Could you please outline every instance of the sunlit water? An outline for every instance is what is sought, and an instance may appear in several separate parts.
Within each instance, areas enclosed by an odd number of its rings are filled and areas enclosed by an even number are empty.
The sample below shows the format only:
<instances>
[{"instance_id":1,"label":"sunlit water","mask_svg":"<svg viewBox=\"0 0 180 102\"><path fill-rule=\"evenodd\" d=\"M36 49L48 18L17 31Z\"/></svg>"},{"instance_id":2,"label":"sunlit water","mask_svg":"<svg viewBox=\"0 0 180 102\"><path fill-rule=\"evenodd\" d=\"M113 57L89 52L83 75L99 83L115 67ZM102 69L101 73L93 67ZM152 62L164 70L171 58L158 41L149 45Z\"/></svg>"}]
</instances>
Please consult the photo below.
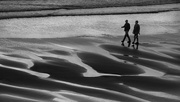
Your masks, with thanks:
<instances>
[{"instance_id":1,"label":"sunlit water","mask_svg":"<svg viewBox=\"0 0 180 102\"><path fill-rule=\"evenodd\" d=\"M143 35L156 34L160 34L169 33L169 34L178 32L180 27L180 11L174 11L172 12L157 13L151 14L138 14L116 15L111 15L83 16L68 16L56 17L34 18L13 19L1 20L0 23L0 37L3 38L20 38L18 37L25 38L48 38L61 37L82 36L96 36L109 35L116 36L123 35L124 33L122 28L120 27L124 25L124 20L128 19L131 25L131 29L130 34L131 34L134 24L135 20L139 20L141 27L141 34Z\"/></svg>"}]
</instances>

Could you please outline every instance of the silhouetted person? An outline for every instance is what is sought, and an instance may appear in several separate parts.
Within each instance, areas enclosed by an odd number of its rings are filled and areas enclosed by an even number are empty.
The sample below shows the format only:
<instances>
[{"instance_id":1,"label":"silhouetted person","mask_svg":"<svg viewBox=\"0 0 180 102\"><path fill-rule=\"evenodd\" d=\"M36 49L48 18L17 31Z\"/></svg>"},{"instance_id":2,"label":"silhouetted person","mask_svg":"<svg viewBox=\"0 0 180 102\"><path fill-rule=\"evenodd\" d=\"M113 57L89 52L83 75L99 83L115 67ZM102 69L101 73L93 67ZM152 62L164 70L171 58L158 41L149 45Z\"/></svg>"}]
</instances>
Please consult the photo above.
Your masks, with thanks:
<instances>
[{"instance_id":1,"label":"silhouetted person","mask_svg":"<svg viewBox=\"0 0 180 102\"><path fill-rule=\"evenodd\" d=\"M128 20L126 20L124 26L120 27L123 28L124 28L125 33L124 37L122 41L122 43L123 45L126 38L127 36L128 40L128 43L131 43L131 40L128 33L129 33L130 27L130 23L129 25Z\"/></svg>"},{"instance_id":2,"label":"silhouetted person","mask_svg":"<svg viewBox=\"0 0 180 102\"><path fill-rule=\"evenodd\" d=\"M133 31L134 37L134 41L132 42L134 45L135 41L136 40L137 40L136 44L139 44L139 40L138 35L140 35L140 25L139 25L137 20L136 19Z\"/></svg>"}]
</instances>

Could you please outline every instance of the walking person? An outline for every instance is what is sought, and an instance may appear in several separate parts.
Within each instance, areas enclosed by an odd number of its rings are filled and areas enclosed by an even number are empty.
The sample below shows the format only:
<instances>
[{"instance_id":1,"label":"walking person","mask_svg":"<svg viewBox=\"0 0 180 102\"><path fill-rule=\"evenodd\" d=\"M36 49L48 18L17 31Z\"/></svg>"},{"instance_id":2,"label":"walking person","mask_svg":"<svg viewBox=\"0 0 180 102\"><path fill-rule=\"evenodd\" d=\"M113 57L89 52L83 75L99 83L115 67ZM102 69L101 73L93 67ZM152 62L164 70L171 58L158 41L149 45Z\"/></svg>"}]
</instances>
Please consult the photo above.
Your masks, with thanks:
<instances>
[{"instance_id":1,"label":"walking person","mask_svg":"<svg viewBox=\"0 0 180 102\"><path fill-rule=\"evenodd\" d=\"M122 43L123 46L124 44L124 42L127 36L128 39L128 42L130 45L131 41L131 40L129 36L130 24L129 25L128 20L125 20L125 22L124 26L120 27L123 28L124 28L125 34L123 40L121 41Z\"/></svg>"},{"instance_id":2,"label":"walking person","mask_svg":"<svg viewBox=\"0 0 180 102\"><path fill-rule=\"evenodd\" d=\"M132 44L139 44L139 38L138 38L138 35L140 35L140 25L138 24L138 20L135 21L135 25L134 25L133 34L134 34L134 41L132 42ZM135 42L136 41L136 43ZM136 40L137 40L137 41Z\"/></svg>"}]
</instances>

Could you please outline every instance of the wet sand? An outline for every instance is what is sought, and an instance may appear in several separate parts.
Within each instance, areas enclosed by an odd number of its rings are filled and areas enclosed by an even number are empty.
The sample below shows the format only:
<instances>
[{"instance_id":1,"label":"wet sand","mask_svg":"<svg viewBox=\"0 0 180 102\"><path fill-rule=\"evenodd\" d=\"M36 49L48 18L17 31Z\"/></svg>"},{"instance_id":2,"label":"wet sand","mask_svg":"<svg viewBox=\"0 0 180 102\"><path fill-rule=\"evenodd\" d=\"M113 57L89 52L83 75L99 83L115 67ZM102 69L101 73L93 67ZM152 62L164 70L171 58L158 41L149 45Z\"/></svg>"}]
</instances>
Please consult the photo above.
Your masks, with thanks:
<instances>
[{"instance_id":1,"label":"wet sand","mask_svg":"<svg viewBox=\"0 0 180 102\"><path fill-rule=\"evenodd\" d=\"M138 45L128 47L127 42L123 47L120 42L123 36L113 37L80 37L58 38L44 38L40 39L30 38L29 39L23 38L8 38L0 39L0 101L5 102L9 101L16 102L60 102L64 101L71 102L125 102L180 102L180 71L179 67L180 65L179 48L180 43L177 39L172 41L168 34L163 34L165 35L140 36L140 44ZM175 36L180 38L179 34L174 34Z\"/></svg>"}]
</instances>

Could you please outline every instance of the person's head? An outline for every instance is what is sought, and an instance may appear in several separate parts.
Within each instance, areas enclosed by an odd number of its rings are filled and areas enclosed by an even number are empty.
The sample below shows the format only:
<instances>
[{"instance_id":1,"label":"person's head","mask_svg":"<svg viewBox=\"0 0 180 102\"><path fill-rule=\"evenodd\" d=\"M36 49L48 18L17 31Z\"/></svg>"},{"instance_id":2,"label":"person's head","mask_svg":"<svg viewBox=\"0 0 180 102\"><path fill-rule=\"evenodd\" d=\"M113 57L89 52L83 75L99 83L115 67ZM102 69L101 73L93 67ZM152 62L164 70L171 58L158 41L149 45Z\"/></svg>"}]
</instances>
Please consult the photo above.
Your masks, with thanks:
<instances>
[{"instance_id":1,"label":"person's head","mask_svg":"<svg viewBox=\"0 0 180 102\"><path fill-rule=\"evenodd\" d=\"M136 20L135 23L138 24L138 20Z\"/></svg>"},{"instance_id":2,"label":"person's head","mask_svg":"<svg viewBox=\"0 0 180 102\"><path fill-rule=\"evenodd\" d=\"M126 23L128 23L128 20L125 20Z\"/></svg>"}]
</instances>

